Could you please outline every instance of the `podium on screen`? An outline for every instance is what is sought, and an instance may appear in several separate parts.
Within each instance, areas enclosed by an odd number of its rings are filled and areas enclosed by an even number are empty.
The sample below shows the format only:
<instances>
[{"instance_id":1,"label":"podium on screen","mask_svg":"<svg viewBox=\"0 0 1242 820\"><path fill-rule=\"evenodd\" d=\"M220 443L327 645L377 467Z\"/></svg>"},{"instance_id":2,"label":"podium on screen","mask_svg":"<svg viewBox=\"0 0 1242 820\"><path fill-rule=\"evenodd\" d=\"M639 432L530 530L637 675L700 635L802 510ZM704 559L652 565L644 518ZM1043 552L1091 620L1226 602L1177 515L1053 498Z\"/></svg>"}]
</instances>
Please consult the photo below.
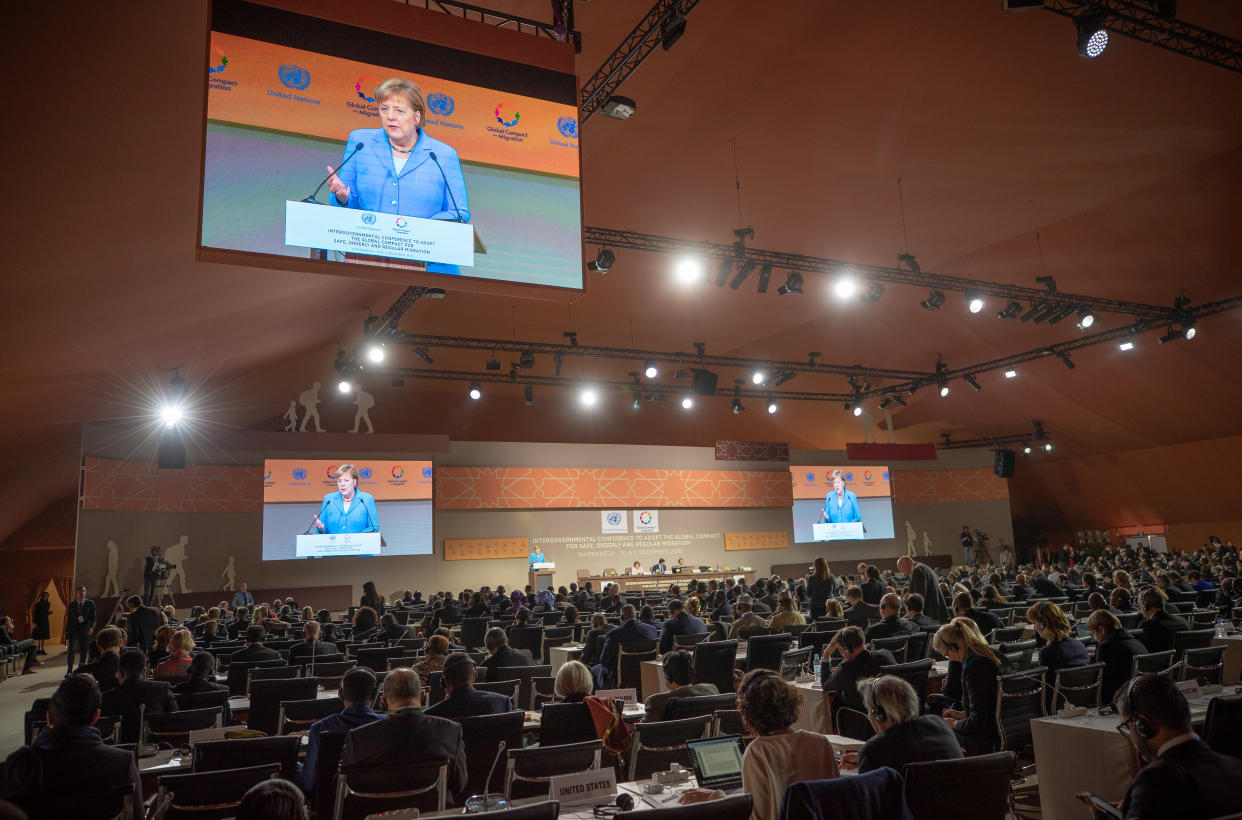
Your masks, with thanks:
<instances>
[{"instance_id":1,"label":"podium on screen","mask_svg":"<svg viewBox=\"0 0 1242 820\"><path fill-rule=\"evenodd\" d=\"M296 546L296 557L377 556L381 554L382 536L378 531L368 533L310 534L298 534Z\"/></svg>"},{"instance_id":2,"label":"podium on screen","mask_svg":"<svg viewBox=\"0 0 1242 820\"><path fill-rule=\"evenodd\" d=\"M487 254L486 247L471 224L291 201L286 201L285 226L285 244L326 252L340 252L346 262L359 262L422 270L430 263L473 267L475 254Z\"/></svg>"},{"instance_id":3,"label":"podium on screen","mask_svg":"<svg viewBox=\"0 0 1242 820\"><path fill-rule=\"evenodd\" d=\"M841 523L817 523L813 525L813 539L817 541L840 540L861 540L865 538L862 522L843 522Z\"/></svg>"}]
</instances>

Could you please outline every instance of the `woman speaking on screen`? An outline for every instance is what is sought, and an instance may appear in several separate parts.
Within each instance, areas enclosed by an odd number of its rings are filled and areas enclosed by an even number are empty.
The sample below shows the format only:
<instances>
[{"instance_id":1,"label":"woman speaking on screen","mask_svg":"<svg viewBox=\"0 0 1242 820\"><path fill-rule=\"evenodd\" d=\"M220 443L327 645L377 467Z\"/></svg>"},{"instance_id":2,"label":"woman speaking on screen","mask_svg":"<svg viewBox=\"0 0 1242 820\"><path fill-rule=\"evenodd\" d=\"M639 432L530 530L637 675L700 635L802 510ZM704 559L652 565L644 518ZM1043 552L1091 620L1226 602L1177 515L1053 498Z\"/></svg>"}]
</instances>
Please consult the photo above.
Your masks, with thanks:
<instances>
[{"instance_id":1,"label":"woman speaking on screen","mask_svg":"<svg viewBox=\"0 0 1242 820\"><path fill-rule=\"evenodd\" d=\"M337 491L325 495L320 512L314 522L315 528L321 533L333 534L379 532L378 517L373 495L357 489L359 474L357 468L351 464L343 464L336 470Z\"/></svg>"},{"instance_id":2,"label":"woman speaking on screen","mask_svg":"<svg viewBox=\"0 0 1242 820\"><path fill-rule=\"evenodd\" d=\"M831 473L833 488L827 495L822 513L817 523L834 523L861 522L861 514L856 494L846 488L843 470L837 469Z\"/></svg>"},{"instance_id":3,"label":"woman speaking on screen","mask_svg":"<svg viewBox=\"0 0 1242 820\"><path fill-rule=\"evenodd\" d=\"M470 214L466 189L457 152L449 145L428 135L422 128L426 115L426 105L422 89L407 80L393 78L384 81L375 90L373 98L378 108L379 128L353 130L349 135L342 161L328 180L331 204L342 207L422 218L469 222ZM437 265L435 271L457 273L457 266Z\"/></svg>"}]
</instances>

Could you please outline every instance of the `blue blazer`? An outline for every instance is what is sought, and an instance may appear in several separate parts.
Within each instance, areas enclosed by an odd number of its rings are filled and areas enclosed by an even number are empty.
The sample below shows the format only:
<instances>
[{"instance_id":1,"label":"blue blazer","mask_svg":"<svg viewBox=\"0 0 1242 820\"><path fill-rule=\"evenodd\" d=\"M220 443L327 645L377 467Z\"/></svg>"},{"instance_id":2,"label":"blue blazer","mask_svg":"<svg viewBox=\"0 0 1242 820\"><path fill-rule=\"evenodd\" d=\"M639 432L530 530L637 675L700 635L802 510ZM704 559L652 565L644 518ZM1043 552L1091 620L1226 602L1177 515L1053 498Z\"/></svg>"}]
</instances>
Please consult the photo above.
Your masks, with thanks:
<instances>
[{"instance_id":1,"label":"blue blazer","mask_svg":"<svg viewBox=\"0 0 1242 820\"><path fill-rule=\"evenodd\" d=\"M338 178L350 188L349 201L342 207L334 194L328 197L333 206L432 219L471 221L467 194L458 156L456 150L421 130L414 148L399 174L395 170L390 144L382 129L360 129L350 132L342 161L359 141L365 146L338 170ZM429 156L433 151L444 174Z\"/></svg>"},{"instance_id":2,"label":"blue blazer","mask_svg":"<svg viewBox=\"0 0 1242 820\"><path fill-rule=\"evenodd\" d=\"M344 509L344 502L339 490L325 495L319 516L320 520L325 526L324 532L333 534L375 532L379 532L378 517L373 495L356 489L355 494L347 513Z\"/></svg>"},{"instance_id":3,"label":"blue blazer","mask_svg":"<svg viewBox=\"0 0 1242 820\"><path fill-rule=\"evenodd\" d=\"M856 494L846 488L843 493L842 506L838 509L835 497L836 492L829 492L825 499L824 510L828 523L861 522L861 514Z\"/></svg>"}]
</instances>

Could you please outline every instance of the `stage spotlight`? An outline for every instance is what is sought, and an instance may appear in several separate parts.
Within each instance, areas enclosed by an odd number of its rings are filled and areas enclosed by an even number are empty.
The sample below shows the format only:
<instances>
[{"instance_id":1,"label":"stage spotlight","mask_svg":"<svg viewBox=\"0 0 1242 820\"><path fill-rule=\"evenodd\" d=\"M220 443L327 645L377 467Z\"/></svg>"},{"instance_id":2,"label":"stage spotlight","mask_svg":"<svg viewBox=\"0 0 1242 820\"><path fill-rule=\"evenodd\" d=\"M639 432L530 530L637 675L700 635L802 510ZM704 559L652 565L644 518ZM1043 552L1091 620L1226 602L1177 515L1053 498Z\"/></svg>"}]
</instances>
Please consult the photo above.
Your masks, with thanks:
<instances>
[{"instance_id":1,"label":"stage spotlight","mask_svg":"<svg viewBox=\"0 0 1242 820\"><path fill-rule=\"evenodd\" d=\"M773 266L769 263L764 263L761 267L759 272L757 286L757 292L764 295L767 291L771 276Z\"/></svg>"},{"instance_id":2,"label":"stage spotlight","mask_svg":"<svg viewBox=\"0 0 1242 820\"><path fill-rule=\"evenodd\" d=\"M909 396L914 396L919 389L924 385L920 382L913 382L907 391Z\"/></svg>"},{"instance_id":3,"label":"stage spotlight","mask_svg":"<svg viewBox=\"0 0 1242 820\"><path fill-rule=\"evenodd\" d=\"M1023 453L1027 455L1031 454L1034 448L1029 444L1025 444L1022 448Z\"/></svg>"},{"instance_id":4,"label":"stage spotlight","mask_svg":"<svg viewBox=\"0 0 1242 820\"><path fill-rule=\"evenodd\" d=\"M1052 452L1055 446L1050 442L1046 442L1043 446L1045 452Z\"/></svg>"},{"instance_id":5,"label":"stage spotlight","mask_svg":"<svg viewBox=\"0 0 1242 820\"><path fill-rule=\"evenodd\" d=\"M969 312L972 314L978 314L983 310L985 303L982 294L976 291L966 291L965 298Z\"/></svg>"},{"instance_id":6,"label":"stage spotlight","mask_svg":"<svg viewBox=\"0 0 1242 820\"><path fill-rule=\"evenodd\" d=\"M180 406L173 404L166 404L161 408L160 415L161 420L166 428L173 429L180 422L183 416Z\"/></svg>"},{"instance_id":7,"label":"stage spotlight","mask_svg":"<svg viewBox=\"0 0 1242 820\"><path fill-rule=\"evenodd\" d=\"M493 351L488 359L485 363L485 370L490 371L497 371L501 369L501 364L497 358L495 352Z\"/></svg>"},{"instance_id":8,"label":"stage spotlight","mask_svg":"<svg viewBox=\"0 0 1242 820\"><path fill-rule=\"evenodd\" d=\"M347 394L353 392L353 385L351 381L343 378L338 383L338 391L343 394Z\"/></svg>"},{"instance_id":9,"label":"stage spotlight","mask_svg":"<svg viewBox=\"0 0 1242 820\"><path fill-rule=\"evenodd\" d=\"M374 363L380 363L384 360L385 352L382 345L374 344L368 347L367 356L370 361Z\"/></svg>"},{"instance_id":10,"label":"stage spotlight","mask_svg":"<svg viewBox=\"0 0 1242 820\"><path fill-rule=\"evenodd\" d=\"M863 407L860 405L856 405L853 407L852 414L856 417L862 416L863 411Z\"/></svg>"},{"instance_id":11,"label":"stage spotlight","mask_svg":"<svg viewBox=\"0 0 1242 820\"><path fill-rule=\"evenodd\" d=\"M1104 26L1105 18L1102 13L1088 13L1081 15L1075 19L1078 52L1081 56L1092 59L1097 58L1103 54L1107 47L1109 39L1108 31Z\"/></svg>"},{"instance_id":12,"label":"stage spotlight","mask_svg":"<svg viewBox=\"0 0 1242 820\"><path fill-rule=\"evenodd\" d=\"M778 411L778 406L775 400L769 400L766 406L767 412L770 414L774 414Z\"/></svg>"},{"instance_id":13,"label":"stage spotlight","mask_svg":"<svg viewBox=\"0 0 1242 820\"><path fill-rule=\"evenodd\" d=\"M520 351L518 366L522 369L533 369L535 362L535 354L531 351Z\"/></svg>"},{"instance_id":14,"label":"stage spotlight","mask_svg":"<svg viewBox=\"0 0 1242 820\"><path fill-rule=\"evenodd\" d=\"M1134 349L1134 343L1131 341L1127 341L1120 343L1119 348L1122 351L1129 351Z\"/></svg>"},{"instance_id":15,"label":"stage spotlight","mask_svg":"<svg viewBox=\"0 0 1242 820\"><path fill-rule=\"evenodd\" d=\"M424 347L414 348L415 355L429 365L433 365L434 361L427 348Z\"/></svg>"},{"instance_id":16,"label":"stage spotlight","mask_svg":"<svg viewBox=\"0 0 1242 820\"><path fill-rule=\"evenodd\" d=\"M1183 323L1182 329L1182 333L1186 340L1193 340L1197 334L1193 321L1188 321Z\"/></svg>"},{"instance_id":17,"label":"stage spotlight","mask_svg":"<svg viewBox=\"0 0 1242 820\"><path fill-rule=\"evenodd\" d=\"M676 278L680 283L687 285L696 283L702 278L703 272L703 265L701 260L691 257L682 257L676 264L674 270Z\"/></svg>"},{"instance_id":18,"label":"stage spotlight","mask_svg":"<svg viewBox=\"0 0 1242 820\"><path fill-rule=\"evenodd\" d=\"M742 264L737 274L729 284L732 289L737 290L740 286L754 271L759 266L757 262L748 260Z\"/></svg>"},{"instance_id":19,"label":"stage spotlight","mask_svg":"<svg viewBox=\"0 0 1242 820\"><path fill-rule=\"evenodd\" d=\"M646 378L653 379L657 377L659 373L657 362L652 360L645 362L643 371Z\"/></svg>"},{"instance_id":20,"label":"stage spotlight","mask_svg":"<svg viewBox=\"0 0 1242 820\"><path fill-rule=\"evenodd\" d=\"M1031 305L1029 309L1019 317L1019 320L1024 323L1030 320L1037 314L1042 312L1047 305L1044 303L1036 303Z\"/></svg>"},{"instance_id":21,"label":"stage spotlight","mask_svg":"<svg viewBox=\"0 0 1242 820\"><path fill-rule=\"evenodd\" d=\"M870 303L878 302L885 292L884 286L879 282L872 282L866 291L861 295L860 299L865 302Z\"/></svg>"},{"instance_id":22,"label":"stage spotlight","mask_svg":"<svg viewBox=\"0 0 1242 820\"><path fill-rule=\"evenodd\" d=\"M899 395L894 395L893 400L899 405L903 407L908 406L906 401Z\"/></svg>"},{"instance_id":23,"label":"stage spotlight","mask_svg":"<svg viewBox=\"0 0 1242 820\"><path fill-rule=\"evenodd\" d=\"M561 352L554 355L554 376L560 376L564 360L564 356Z\"/></svg>"},{"instance_id":24,"label":"stage spotlight","mask_svg":"<svg viewBox=\"0 0 1242 820\"><path fill-rule=\"evenodd\" d=\"M783 370L774 376L770 385L771 388L776 388L781 386L796 377L797 372L792 370Z\"/></svg>"},{"instance_id":25,"label":"stage spotlight","mask_svg":"<svg viewBox=\"0 0 1242 820\"><path fill-rule=\"evenodd\" d=\"M879 402L878 406L880 410L885 410L891 405L893 400L889 397L885 397Z\"/></svg>"},{"instance_id":26,"label":"stage spotlight","mask_svg":"<svg viewBox=\"0 0 1242 820\"><path fill-rule=\"evenodd\" d=\"M785 283L778 288L778 295L802 294L803 277L799 272L791 271L788 275Z\"/></svg>"},{"instance_id":27,"label":"stage spotlight","mask_svg":"<svg viewBox=\"0 0 1242 820\"><path fill-rule=\"evenodd\" d=\"M947 397L950 392L950 387L946 384L941 384L939 387L939 395L942 397Z\"/></svg>"},{"instance_id":28,"label":"stage spotlight","mask_svg":"<svg viewBox=\"0 0 1242 820\"><path fill-rule=\"evenodd\" d=\"M631 406L634 411L640 409L642 401L642 397L636 393L631 402Z\"/></svg>"},{"instance_id":29,"label":"stage spotlight","mask_svg":"<svg viewBox=\"0 0 1242 820\"><path fill-rule=\"evenodd\" d=\"M1095 322L1095 315L1089 308L1083 307L1078 312L1078 321L1077 325L1080 330L1086 330L1093 326Z\"/></svg>"},{"instance_id":30,"label":"stage spotlight","mask_svg":"<svg viewBox=\"0 0 1242 820\"><path fill-rule=\"evenodd\" d=\"M468 392L469 397L473 400L477 400L481 399L482 394L480 382L475 381L470 384Z\"/></svg>"},{"instance_id":31,"label":"stage spotlight","mask_svg":"<svg viewBox=\"0 0 1242 820\"><path fill-rule=\"evenodd\" d=\"M596 259L587 264L588 270L596 271L602 275L608 273L615 261L615 253L611 250L607 248L601 248L597 253Z\"/></svg>"},{"instance_id":32,"label":"stage spotlight","mask_svg":"<svg viewBox=\"0 0 1242 820\"><path fill-rule=\"evenodd\" d=\"M565 331L562 335L568 342L570 346L577 347L579 344L576 331Z\"/></svg>"},{"instance_id":33,"label":"stage spotlight","mask_svg":"<svg viewBox=\"0 0 1242 820\"><path fill-rule=\"evenodd\" d=\"M533 406L534 404L533 387L529 385L524 387L524 402L526 406Z\"/></svg>"},{"instance_id":34,"label":"stage spotlight","mask_svg":"<svg viewBox=\"0 0 1242 820\"><path fill-rule=\"evenodd\" d=\"M857 294L858 286L856 280L848 276L843 276L835 280L833 287L833 291L837 298L842 299L848 299L853 297Z\"/></svg>"},{"instance_id":35,"label":"stage spotlight","mask_svg":"<svg viewBox=\"0 0 1242 820\"><path fill-rule=\"evenodd\" d=\"M733 264L733 259L729 257L725 257L720 260L716 282L717 287L723 287L726 283Z\"/></svg>"},{"instance_id":36,"label":"stage spotlight","mask_svg":"<svg viewBox=\"0 0 1242 820\"><path fill-rule=\"evenodd\" d=\"M744 406L739 398L733 398L731 404L732 413L736 415L744 412Z\"/></svg>"},{"instance_id":37,"label":"stage spotlight","mask_svg":"<svg viewBox=\"0 0 1242 820\"><path fill-rule=\"evenodd\" d=\"M945 294L933 288L926 299L920 302L920 305L927 310L935 310L939 309L945 300Z\"/></svg>"},{"instance_id":38,"label":"stage spotlight","mask_svg":"<svg viewBox=\"0 0 1242 820\"><path fill-rule=\"evenodd\" d=\"M976 391L981 391L981 386L978 382L974 375L967 375L962 378L969 385Z\"/></svg>"},{"instance_id":39,"label":"stage spotlight","mask_svg":"<svg viewBox=\"0 0 1242 820\"><path fill-rule=\"evenodd\" d=\"M1034 316L1033 321L1036 324L1041 323L1058 313L1061 307L1056 304L1045 306Z\"/></svg>"},{"instance_id":40,"label":"stage spotlight","mask_svg":"<svg viewBox=\"0 0 1242 820\"><path fill-rule=\"evenodd\" d=\"M755 369L751 375L751 380L754 385L762 385L767 379L767 372L762 369Z\"/></svg>"},{"instance_id":41,"label":"stage spotlight","mask_svg":"<svg viewBox=\"0 0 1242 820\"><path fill-rule=\"evenodd\" d=\"M1055 326L1074 313L1075 308L1071 305L1062 305L1048 316L1049 326ZM1037 317L1035 321L1038 323L1043 320Z\"/></svg>"},{"instance_id":42,"label":"stage spotlight","mask_svg":"<svg viewBox=\"0 0 1242 820\"><path fill-rule=\"evenodd\" d=\"M596 390L588 387L582 390L579 397L581 404L587 407L592 407L596 405L598 401L598 394Z\"/></svg>"},{"instance_id":43,"label":"stage spotlight","mask_svg":"<svg viewBox=\"0 0 1242 820\"><path fill-rule=\"evenodd\" d=\"M998 312L997 317L1001 319L1008 319L1017 317L1021 312L1021 306L1019 302L1015 301L1009 301L1004 309Z\"/></svg>"},{"instance_id":44,"label":"stage spotlight","mask_svg":"<svg viewBox=\"0 0 1242 820\"><path fill-rule=\"evenodd\" d=\"M1010 369L1005 370L1004 375L1006 379L1010 379L1015 378L1018 374L1015 369L1010 368Z\"/></svg>"},{"instance_id":45,"label":"stage spotlight","mask_svg":"<svg viewBox=\"0 0 1242 820\"><path fill-rule=\"evenodd\" d=\"M681 400L681 404L682 408L687 410L691 409L694 405L694 399L688 395L684 395Z\"/></svg>"},{"instance_id":46,"label":"stage spotlight","mask_svg":"<svg viewBox=\"0 0 1242 820\"><path fill-rule=\"evenodd\" d=\"M667 51L683 36L686 26L686 19L675 3L661 22L661 45L663 50Z\"/></svg>"},{"instance_id":47,"label":"stage spotlight","mask_svg":"<svg viewBox=\"0 0 1242 820\"><path fill-rule=\"evenodd\" d=\"M1068 369L1072 370L1076 368L1076 364L1072 360L1067 352L1063 351L1058 351L1055 355Z\"/></svg>"},{"instance_id":48,"label":"stage spotlight","mask_svg":"<svg viewBox=\"0 0 1242 820\"><path fill-rule=\"evenodd\" d=\"M938 361L936 367L936 373L935 378L939 391L940 397L946 397L950 394L950 389L947 378L945 374L948 368L946 364L942 361Z\"/></svg>"}]
</instances>

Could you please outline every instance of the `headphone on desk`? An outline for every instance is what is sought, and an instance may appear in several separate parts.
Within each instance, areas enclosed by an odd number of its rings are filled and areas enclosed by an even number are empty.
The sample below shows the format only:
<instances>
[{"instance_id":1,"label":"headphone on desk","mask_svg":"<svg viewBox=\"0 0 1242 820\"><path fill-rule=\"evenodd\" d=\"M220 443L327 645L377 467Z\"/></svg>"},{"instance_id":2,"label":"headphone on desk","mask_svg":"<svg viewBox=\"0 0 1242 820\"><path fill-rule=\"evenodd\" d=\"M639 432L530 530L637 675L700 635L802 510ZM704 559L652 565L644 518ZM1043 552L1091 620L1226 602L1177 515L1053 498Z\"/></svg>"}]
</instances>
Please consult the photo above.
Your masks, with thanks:
<instances>
[{"instance_id":1,"label":"headphone on desk","mask_svg":"<svg viewBox=\"0 0 1242 820\"><path fill-rule=\"evenodd\" d=\"M593 807L593 815L596 817L606 818L613 817L619 813L632 810L635 805L633 796L627 792L622 791L617 796L614 802Z\"/></svg>"}]
</instances>

